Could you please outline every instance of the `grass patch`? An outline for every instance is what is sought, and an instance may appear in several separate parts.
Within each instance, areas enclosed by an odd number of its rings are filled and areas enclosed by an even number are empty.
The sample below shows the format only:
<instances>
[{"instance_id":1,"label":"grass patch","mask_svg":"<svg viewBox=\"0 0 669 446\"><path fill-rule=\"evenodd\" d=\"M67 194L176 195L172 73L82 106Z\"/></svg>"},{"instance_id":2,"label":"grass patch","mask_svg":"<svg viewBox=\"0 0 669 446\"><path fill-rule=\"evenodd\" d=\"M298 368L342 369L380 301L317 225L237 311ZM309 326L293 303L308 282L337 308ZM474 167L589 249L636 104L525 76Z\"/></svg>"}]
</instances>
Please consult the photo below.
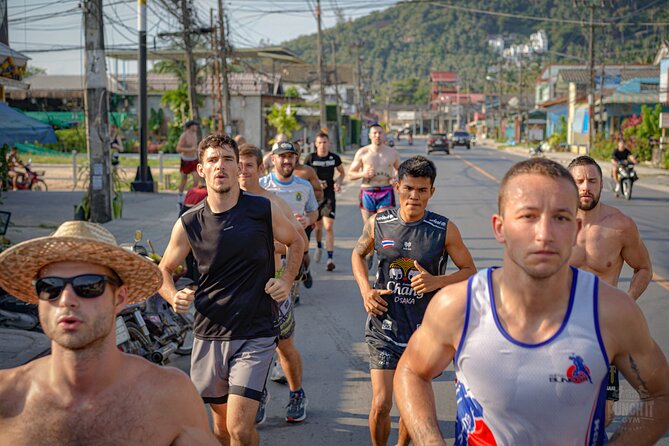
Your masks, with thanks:
<instances>
[{"instance_id":1,"label":"grass patch","mask_svg":"<svg viewBox=\"0 0 669 446\"><path fill-rule=\"evenodd\" d=\"M30 158L32 164L63 164L72 165L72 156L70 155L63 156L51 155L41 155L33 154L33 155L22 157L22 160L27 163ZM120 163L122 167L136 167L140 165L140 161L139 158L126 157L122 155L120 157ZM180 165L180 160L172 158L163 158L163 165L165 168L169 167L178 168ZM160 164L158 159L148 159L148 166L154 168L158 168ZM87 161L86 155L82 154L77 156L77 166Z\"/></svg>"}]
</instances>

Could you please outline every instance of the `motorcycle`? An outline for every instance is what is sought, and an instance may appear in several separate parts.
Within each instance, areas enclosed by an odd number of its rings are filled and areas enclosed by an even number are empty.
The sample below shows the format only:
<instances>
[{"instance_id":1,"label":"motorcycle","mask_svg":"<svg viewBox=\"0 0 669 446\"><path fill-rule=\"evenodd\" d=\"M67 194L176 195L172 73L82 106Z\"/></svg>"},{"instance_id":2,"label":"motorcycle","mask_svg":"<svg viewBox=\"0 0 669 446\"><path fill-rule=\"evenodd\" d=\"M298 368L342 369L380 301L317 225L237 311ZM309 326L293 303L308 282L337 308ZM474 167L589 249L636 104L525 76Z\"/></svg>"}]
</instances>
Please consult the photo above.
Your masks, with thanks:
<instances>
[{"instance_id":1,"label":"motorcycle","mask_svg":"<svg viewBox=\"0 0 669 446\"><path fill-rule=\"evenodd\" d=\"M614 185L614 190L616 197L619 197L621 193L626 200L630 200L632 195L633 183L638 180L638 176L634 167L634 163L627 161L622 161L617 165L618 179L617 184L612 177L612 181Z\"/></svg>"},{"instance_id":2,"label":"motorcycle","mask_svg":"<svg viewBox=\"0 0 669 446\"><path fill-rule=\"evenodd\" d=\"M17 182L17 188L20 190L48 191L48 187L45 181L42 177L45 175L45 171L35 171L31 169L31 160L29 160L28 163L23 166L25 170L25 174L20 178L22 180Z\"/></svg>"},{"instance_id":3,"label":"motorcycle","mask_svg":"<svg viewBox=\"0 0 669 446\"><path fill-rule=\"evenodd\" d=\"M119 313L116 319L116 337L117 347L124 352L141 356L157 364L167 364L171 354L187 355L192 352L193 336L194 310L184 314L176 314L172 308L158 293L144 301L129 305ZM121 246L158 264L161 258L154 250L150 240L146 240L151 248L150 254L140 243L142 236L140 231L136 231L134 244ZM175 284L178 290L183 289L193 284L192 280L185 278L179 278Z\"/></svg>"},{"instance_id":4,"label":"motorcycle","mask_svg":"<svg viewBox=\"0 0 669 446\"><path fill-rule=\"evenodd\" d=\"M530 156L534 157L536 156L543 157L548 150L548 144L545 142L540 143L535 147L530 147L529 152Z\"/></svg>"}]
</instances>

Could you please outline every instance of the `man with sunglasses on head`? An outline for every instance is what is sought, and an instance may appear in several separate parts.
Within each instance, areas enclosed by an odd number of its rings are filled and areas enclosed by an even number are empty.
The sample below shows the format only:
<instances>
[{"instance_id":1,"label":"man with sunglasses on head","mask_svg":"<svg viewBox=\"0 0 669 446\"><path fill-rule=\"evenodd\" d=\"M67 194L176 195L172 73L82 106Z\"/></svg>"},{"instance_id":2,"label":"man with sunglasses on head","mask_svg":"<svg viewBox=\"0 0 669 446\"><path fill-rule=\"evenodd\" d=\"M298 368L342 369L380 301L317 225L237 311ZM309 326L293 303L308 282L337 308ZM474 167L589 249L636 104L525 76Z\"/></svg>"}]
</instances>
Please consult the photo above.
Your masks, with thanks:
<instances>
[{"instance_id":1,"label":"man with sunglasses on head","mask_svg":"<svg viewBox=\"0 0 669 446\"><path fill-rule=\"evenodd\" d=\"M38 305L40 322L45 334L51 339L51 354L14 369L0 371L0 444L15 445L44 444L88 444L216 445L216 441L209 431L206 413L197 392L187 376L177 369L159 367L140 357L123 353L117 348L115 316L128 304L143 300L155 293L162 283L161 272L152 263L119 247L112 234L99 224L71 220L62 224L53 235L23 242L0 254L0 286L21 300Z\"/></svg>"}]
</instances>

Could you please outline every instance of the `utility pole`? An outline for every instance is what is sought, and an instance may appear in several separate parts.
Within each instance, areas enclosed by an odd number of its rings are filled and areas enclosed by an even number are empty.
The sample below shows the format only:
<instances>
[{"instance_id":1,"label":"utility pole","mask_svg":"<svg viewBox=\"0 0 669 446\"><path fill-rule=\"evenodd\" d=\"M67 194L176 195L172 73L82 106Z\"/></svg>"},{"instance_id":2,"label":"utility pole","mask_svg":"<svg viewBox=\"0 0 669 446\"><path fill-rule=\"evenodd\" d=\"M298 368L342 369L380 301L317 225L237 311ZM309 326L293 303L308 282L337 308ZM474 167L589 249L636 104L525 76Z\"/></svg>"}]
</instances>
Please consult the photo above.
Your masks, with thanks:
<instances>
[{"instance_id":1,"label":"utility pole","mask_svg":"<svg viewBox=\"0 0 669 446\"><path fill-rule=\"evenodd\" d=\"M189 0L180 0L181 11L181 15L183 30L182 32L185 51L187 70L188 98L189 100L189 118L199 122L199 111L197 105L196 76L196 67L192 52L193 47L191 37L191 12L189 2Z\"/></svg>"},{"instance_id":2,"label":"utility pole","mask_svg":"<svg viewBox=\"0 0 669 446\"><path fill-rule=\"evenodd\" d=\"M343 136L341 130L341 118L340 101L338 83L337 67L336 54L336 43L334 39L331 41L334 78L335 95L336 103L336 116L337 126L335 136L337 139L337 152L344 152Z\"/></svg>"},{"instance_id":3,"label":"utility pole","mask_svg":"<svg viewBox=\"0 0 669 446\"><path fill-rule=\"evenodd\" d=\"M147 143L148 135L147 131L148 127L147 98L147 55L146 32L147 17L146 12L146 0L138 0L138 24L139 46L138 71L138 119L140 151L140 164L135 179L131 185L132 190L142 192L154 192L154 185L148 165L148 156Z\"/></svg>"},{"instance_id":4,"label":"utility pole","mask_svg":"<svg viewBox=\"0 0 669 446\"><path fill-rule=\"evenodd\" d=\"M217 56L214 57L212 90L215 91L216 97L216 105L215 110L217 118L217 133L223 133L224 131L222 97L221 88L220 65L221 58L220 57L220 48L218 44L218 32L214 22L214 18L213 7L210 11L210 19L212 31L211 36L211 43L212 49L217 49Z\"/></svg>"},{"instance_id":5,"label":"utility pole","mask_svg":"<svg viewBox=\"0 0 669 446\"><path fill-rule=\"evenodd\" d=\"M589 38L589 81L588 102L589 106L588 125L588 142L586 154L589 155L594 143L595 132L594 129L594 110L595 88L594 48L594 13L595 7L594 2L589 5L590 9Z\"/></svg>"},{"instance_id":6,"label":"utility pole","mask_svg":"<svg viewBox=\"0 0 669 446\"><path fill-rule=\"evenodd\" d=\"M327 129L327 122L325 98L324 62L322 40L321 11L321 4L320 0L316 0L316 10L315 15L316 15L318 31L317 38L318 64L320 99L320 123L321 129Z\"/></svg>"},{"instance_id":7,"label":"utility pole","mask_svg":"<svg viewBox=\"0 0 669 446\"><path fill-rule=\"evenodd\" d=\"M219 44L218 51L218 57L221 68L222 92L222 106L223 114L224 132L232 132L232 123L228 73L227 58L229 53L228 48L228 44L225 23L225 16L222 0L218 0L219 29L220 35L218 40Z\"/></svg>"},{"instance_id":8,"label":"utility pole","mask_svg":"<svg viewBox=\"0 0 669 446\"><path fill-rule=\"evenodd\" d=\"M88 192L90 207L89 220L96 223L104 223L112 220L111 191L111 164L108 121L108 100L106 87L107 81L104 41L102 0L86 0L83 5L85 37L85 78L84 83L85 95L84 99L86 122L86 138L90 170Z\"/></svg>"}]
</instances>

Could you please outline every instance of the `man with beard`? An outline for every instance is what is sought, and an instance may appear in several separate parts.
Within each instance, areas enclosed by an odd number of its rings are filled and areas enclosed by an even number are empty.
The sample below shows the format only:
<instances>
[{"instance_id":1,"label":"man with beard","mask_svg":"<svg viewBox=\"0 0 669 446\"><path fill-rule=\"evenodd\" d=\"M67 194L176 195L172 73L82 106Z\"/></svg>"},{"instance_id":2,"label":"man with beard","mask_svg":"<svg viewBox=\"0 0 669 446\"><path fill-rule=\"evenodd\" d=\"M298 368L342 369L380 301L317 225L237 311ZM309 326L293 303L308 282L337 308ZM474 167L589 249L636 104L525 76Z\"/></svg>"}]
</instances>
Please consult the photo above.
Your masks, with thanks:
<instances>
[{"instance_id":1,"label":"man with beard","mask_svg":"<svg viewBox=\"0 0 669 446\"><path fill-rule=\"evenodd\" d=\"M225 445L257 445L259 441L255 425L255 418L277 341L278 330L275 326L278 302L286 300L299 267L304 244L296 229L275 204L265 198L247 193L239 189L239 155L236 143L229 135L212 134L201 140L198 149L198 173L206 182L208 194L206 199L182 215L173 228L170 241L160 264L163 275L162 297L178 312L185 312L195 302L194 342L191 360L191 377L205 402L211 405L215 436ZM198 291L176 289L171 275L191 250L196 260L200 277ZM274 239L289 247L285 271L281 278L274 278Z\"/></svg>"},{"instance_id":2,"label":"man with beard","mask_svg":"<svg viewBox=\"0 0 669 446\"><path fill-rule=\"evenodd\" d=\"M274 144L272 153L273 171L268 175L261 178L259 182L261 187L283 199L290 207L296 219L305 230L315 223L318 213L318 206L313 189L310 183L294 174L298 156L298 152L292 143L288 141ZM302 363L300 354L284 357L280 354L280 362L276 363L269 378L278 382L287 382L290 388L289 403L286 418L287 422L302 422L306 417L307 400L304 391L301 387ZM286 373L285 379L281 364L285 361L288 367L283 367ZM308 247L304 247L306 255ZM292 377L288 376L292 373Z\"/></svg>"},{"instance_id":3,"label":"man with beard","mask_svg":"<svg viewBox=\"0 0 669 446\"><path fill-rule=\"evenodd\" d=\"M0 286L21 300L38 305L41 327L51 341L51 354L14 369L0 371L0 445L100 445L104 444L209 445L218 444L209 429L205 410L189 378L178 369L157 366L140 357L122 353L117 347L115 316L128 304L140 301L154 294L162 282L161 273L153 263L119 247L111 233L99 224L70 220L62 224L53 235L25 241L0 254Z\"/></svg>"},{"instance_id":4,"label":"man with beard","mask_svg":"<svg viewBox=\"0 0 669 446\"><path fill-rule=\"evenodd\" d=\"M595 160L587 156L580 156L571 161L568 167L578 187L579 197L577 216L582 222L582 227L571 255L570 264L597 275L604 282L616 287L624 262L634 270L627 293L636 301L646 289L652 278L652 269L651 260L634 221L619 210L600 202L603 185L602 170ZM609 373L609 383L607 389L607 409L606 426L613 420L613 403L619 399L619 383L618 372L613 366Z\"/></svg>"},{"instance_id":5,"label":"man with beard","mask_svg":"<svg viewBox=\"0 0 669 446\"><path fill-rule=\"evenodd\" d=\"M445 445L443 436L439 430L431 381L453 361L456 377L457 413L455 444L551 445L602 444L605 440L604 423L605 389L609 363L614 363L642 397L608 444L651 445L663 435L669 426L669 365L661 350L652 338L642 311L627 294L599 280L595 275L569 265L569 259L580 228L578 217L578 190L569 171L556 162L543 158L533 158L516 164L507 172L500 185L497 213L491 218L495 239L504 246L503 267L482 270L467 281L447 286L432 299L421 325L412 337L398 365L394 385L400 414L415 444Z\"/></svg>"}]
</instances>

